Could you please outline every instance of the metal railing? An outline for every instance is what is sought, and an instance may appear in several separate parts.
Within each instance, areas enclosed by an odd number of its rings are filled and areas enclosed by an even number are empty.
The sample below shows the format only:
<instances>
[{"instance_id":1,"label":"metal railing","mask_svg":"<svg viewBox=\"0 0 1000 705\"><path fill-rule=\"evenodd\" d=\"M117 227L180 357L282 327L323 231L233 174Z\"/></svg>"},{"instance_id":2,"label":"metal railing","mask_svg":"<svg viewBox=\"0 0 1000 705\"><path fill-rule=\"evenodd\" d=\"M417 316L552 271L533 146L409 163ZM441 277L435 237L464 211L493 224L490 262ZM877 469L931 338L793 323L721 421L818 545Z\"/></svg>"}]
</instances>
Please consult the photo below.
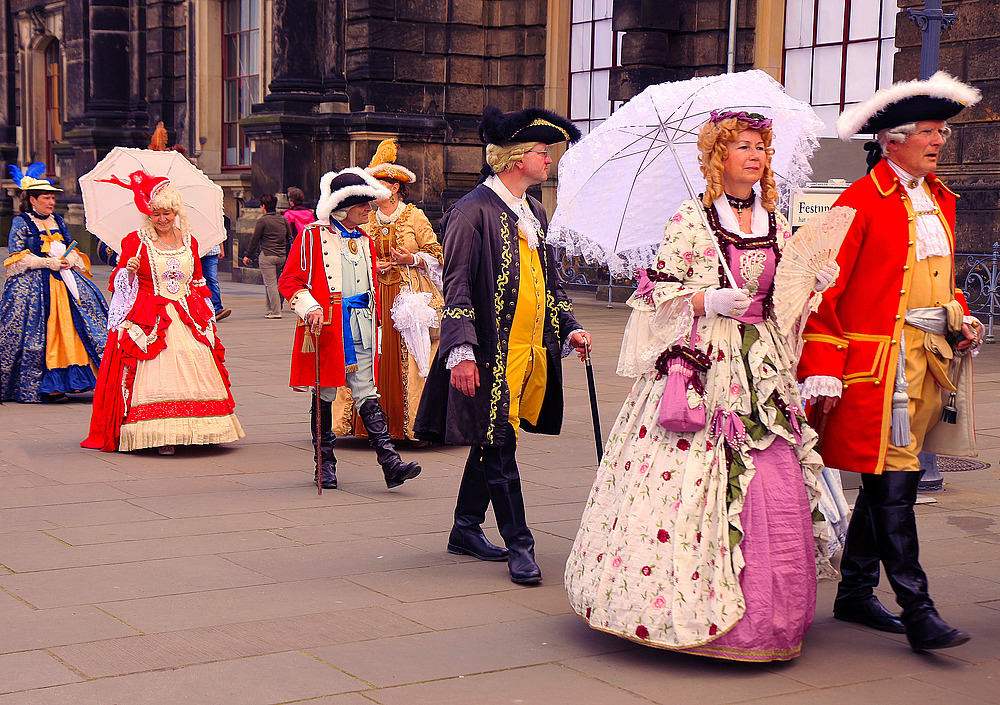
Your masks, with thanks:
<instances>
[{"instance_id":1,"label":"metal railing","mask_svg":"<svg viewBox=\"0 0 1000 705\"><path fill-rule=\"evenodd\" d=\"M961 287L965 296L971 313L983 320L986 327L985 343L995 343L994 330L994 318L1000 311L1000 282L998 282L998 269L1000 269L1000 242L993 242L992 254L956 253L956 275L963 283Z\"/></svg>"}]
</instances>

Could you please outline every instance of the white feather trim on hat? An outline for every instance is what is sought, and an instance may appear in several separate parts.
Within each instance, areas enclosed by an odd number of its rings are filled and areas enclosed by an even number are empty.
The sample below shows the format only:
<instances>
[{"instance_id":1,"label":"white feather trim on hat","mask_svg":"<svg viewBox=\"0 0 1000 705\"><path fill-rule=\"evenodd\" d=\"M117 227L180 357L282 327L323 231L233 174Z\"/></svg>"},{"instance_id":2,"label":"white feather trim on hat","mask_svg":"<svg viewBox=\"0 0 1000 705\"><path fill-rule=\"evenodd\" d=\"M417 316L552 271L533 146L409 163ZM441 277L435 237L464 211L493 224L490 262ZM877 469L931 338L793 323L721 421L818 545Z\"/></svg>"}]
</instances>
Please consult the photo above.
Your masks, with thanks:
<instances>
[{"instance_id":1,"label":"white feather trim on hat","mask_svg":"<svg viewBox=\"0 0 1000 705\"><path fill-rule=\"evenodd\" d=\"M982 96L979 90L960 81L942 71L938 71L928 79L899 82L878 91L869 99L845 109L836 122L838 136L843 140L849 140L860 131L871 118L889 106L904 99L922 95L949 100L967 107L978 103Z\"/></svg>"},{"instance_id":2,"label":"white feather trim on hat","mask_svg":"<svg viewBox=\"0 0 1000 705\"><path fill-rule=\"evenodd\" d=\"M323 175L320 182L320 198L317 204L316 212L317 220L324 222L329 222L330 215L347 199L356 196L367 196L374 200L385 200L391 198L392 193L363 169L356 167L350 167L338 172L329 172ZM362 183L356 183L339 188L331 192L332 183L336 178L345 175L353 175L361 179Z\"/></svg>"}]
</instances>

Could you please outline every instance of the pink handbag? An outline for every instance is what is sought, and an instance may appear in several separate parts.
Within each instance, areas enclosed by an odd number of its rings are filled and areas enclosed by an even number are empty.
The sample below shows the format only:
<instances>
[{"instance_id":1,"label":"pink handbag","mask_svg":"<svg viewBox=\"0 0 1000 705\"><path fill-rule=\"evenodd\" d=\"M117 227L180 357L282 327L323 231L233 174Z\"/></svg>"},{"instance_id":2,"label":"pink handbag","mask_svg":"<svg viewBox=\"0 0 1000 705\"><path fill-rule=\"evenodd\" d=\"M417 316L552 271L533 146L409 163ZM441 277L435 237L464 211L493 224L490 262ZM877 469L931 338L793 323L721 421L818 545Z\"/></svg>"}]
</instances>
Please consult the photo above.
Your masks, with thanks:
<instances>
[{"instance_id":1,"label":"pink handbag","mask_svg":"<svg viewBox=\"0 0 1000 705\"><path fill-rule=\"evenodd\" d=\"M692 343L697 322L692 327L689 346L676 345L662 352L656 363L656 370L667 378L659 408L658 423L665 430L678 433L695 432L706 427L707 420L704 399L693 409L688 402L688 389L692 387L701 395L705 394L703 375L711 365L710 357L694 348Z\"/></svg>"}]
</instances>

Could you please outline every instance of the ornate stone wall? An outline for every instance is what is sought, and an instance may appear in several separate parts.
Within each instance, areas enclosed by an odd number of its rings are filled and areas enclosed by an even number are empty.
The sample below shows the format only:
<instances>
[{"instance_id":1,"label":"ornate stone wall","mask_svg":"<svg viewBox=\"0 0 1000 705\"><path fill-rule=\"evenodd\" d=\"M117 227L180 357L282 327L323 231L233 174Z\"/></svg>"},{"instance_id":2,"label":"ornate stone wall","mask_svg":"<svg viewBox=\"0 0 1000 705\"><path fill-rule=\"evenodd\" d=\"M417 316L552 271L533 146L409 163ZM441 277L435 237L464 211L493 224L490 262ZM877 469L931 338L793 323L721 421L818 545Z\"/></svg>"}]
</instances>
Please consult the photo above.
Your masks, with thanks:
<instances>
[{"instance_id":1,"label":"ornate stone wall","mask_svg":"<svg viewBox=\"0 0 1000 705\"><path fill-rule=\"evenodd\" d=\"M938 172L959 195L956 231L957 251L987 253L992 251L992 244L1000 239L1000 30L996 3L992 0L963 0L944 3L944 12L957 12L955 23L941 33L940 69L976 86L983 94L983 100L976 106L965 111L952 121L954 135L947 145ZM894 71L897 81L918 76L920 56L920 32L916 24L905 15L906 8L923 9L923 0L900 0L901 11L897 19L897 46L899 50Z\"/></svg>"},{"instance_id":2,"label":"ornate stone wall","mask_svg":"<svg viewBox=\"0 0 1000 705\"><path fill-rule=\"evenodd\" d=\"M688 0L684 2L663 2L659 0L614 0L613 28L624 33L621 44L620 67L612 70L610 94L613 100L627 100L648 86L658 83L726 72L727 61L729 17L729 0ZM753 69L756 10L757 2L738 2L736 56L736 70Z\"/></svg>"}]
</instances>

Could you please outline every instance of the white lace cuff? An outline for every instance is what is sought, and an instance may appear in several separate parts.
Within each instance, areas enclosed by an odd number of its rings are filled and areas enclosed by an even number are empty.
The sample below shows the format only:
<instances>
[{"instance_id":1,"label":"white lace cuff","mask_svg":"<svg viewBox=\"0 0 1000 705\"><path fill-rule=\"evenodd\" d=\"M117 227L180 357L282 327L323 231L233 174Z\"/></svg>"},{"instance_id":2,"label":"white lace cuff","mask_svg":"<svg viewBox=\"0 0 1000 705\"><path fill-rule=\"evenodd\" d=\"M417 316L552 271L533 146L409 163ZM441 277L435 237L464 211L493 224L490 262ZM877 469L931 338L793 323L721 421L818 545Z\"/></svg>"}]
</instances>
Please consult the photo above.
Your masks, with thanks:
<instances>
[{"instance_id":1,"label":"white lace cuff","mask_svg":"<svg viewBox=\"0 0 1000 705\"><path fill-rule=\"evenodd\" d=\"M443 291L443 267L437 258L423 252L416 252L415 255L423 262L426 272L439 291Z\"/></svg>"},{"instance_id":2,"label":"white lace cuff","mask_svg":"<svg viewBox=\"0 0 1000 705\"><path fill-rule=\"evenodd\" d=\"M577 328L570 332L565 341L562 348L561 353L561 357L565 358L571 354L575 349L570 340L573 335L578 332L587 332L581 328Z\"/></svg>"},{"instance_id":3,"label":"white lace cuff","mask_svg":"<svg viewBox=\"0 0 1000 705\"><path fill-rule=\"evenodd\" d=\"M446 365L446 369L451 370L459 363L466 360L470 360L475 361L473 345L466 343L454 347L449 353Z\"/></svg>"},{"instance_id":4,"label":"white lace cuff","mask_svg":"<svg viewBox=\"0 0 1000 705\"><path fill-rule=\"evenodd\" d=\"M129 272L124 268L120 268L115 276L114 283L114 292L109 306L108 319L108 330L113 331L123 324L135 303L139 289L139 282L138 277L130 277Z\"/></svg>"},{"instance_id":5,"label":"white lace cuff","mask_svg":"<svg viewBox=\"0 0 1000 705\"><path fill-rule=\"evenodd\" d=\"M829 397L840 398L843 390L843 384L841 380L835 377L823 375L815 375L806 378L802 385L801 396L803 401L807 401L814 398L821 397Z\"/></svg>"}]
</instances>

